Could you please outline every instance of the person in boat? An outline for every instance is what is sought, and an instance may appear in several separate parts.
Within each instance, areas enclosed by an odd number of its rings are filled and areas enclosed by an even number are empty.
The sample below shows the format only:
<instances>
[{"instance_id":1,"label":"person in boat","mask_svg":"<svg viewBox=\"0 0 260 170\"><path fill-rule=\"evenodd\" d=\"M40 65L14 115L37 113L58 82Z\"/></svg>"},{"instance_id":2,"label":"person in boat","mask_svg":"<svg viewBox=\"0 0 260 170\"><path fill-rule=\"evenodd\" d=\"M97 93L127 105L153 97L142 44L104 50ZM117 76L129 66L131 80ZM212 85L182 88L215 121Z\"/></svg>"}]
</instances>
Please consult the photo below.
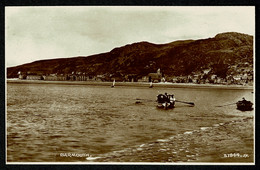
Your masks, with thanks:
<instances>
[{"instance_id":1,"label":"person in boat","mask_svg":"<svg viewBox=\"0 0 260 170\"><path fill-rule=\"evenodd\" d=\"M170 101L169 96L166 92L165 95L164 95L167 102L169 102Z\"/></svg>"},{"instance_id":2,"label":"person in boat","mask_svg":"<svg viewBox=\"0 0 260 170\"><path fill-rule=\"evenodd\" d=\"M167 102L175 102L175 99L173 93L172 95L168 95L166 92L165 95L164 95Z\"/></svg>"},{"instance_id":3,"label":"person in boat","mask_svg":"<svg viewBox=\"0 0 260 170\"><path fill-rule=\"evenodd\" d=\"M248 101L243 97L242 100L237 102L237 104L243 104L244 106L248 105L252 105L252 102Z\"/></svg>"},{"instance_id":4,"label":"person in boat","mask_svg":"<svg viewBox=\"0 0 260 170\"><path fill-rule=\"evenodd\" d=\"M242 103L247 104L250 102L248 101L243 97L242 99Z\"/></svg>"},{"instance_id":5,"label":"person in boat","mask_svg":"<svg viewBox=\"0 0 260 170\"><path fill-rule=\"evenodd\" d=\"M170 99L169 97L170 102L175 102L175 100L174 95L170 95Z\"/></svg>"}]
</instances>

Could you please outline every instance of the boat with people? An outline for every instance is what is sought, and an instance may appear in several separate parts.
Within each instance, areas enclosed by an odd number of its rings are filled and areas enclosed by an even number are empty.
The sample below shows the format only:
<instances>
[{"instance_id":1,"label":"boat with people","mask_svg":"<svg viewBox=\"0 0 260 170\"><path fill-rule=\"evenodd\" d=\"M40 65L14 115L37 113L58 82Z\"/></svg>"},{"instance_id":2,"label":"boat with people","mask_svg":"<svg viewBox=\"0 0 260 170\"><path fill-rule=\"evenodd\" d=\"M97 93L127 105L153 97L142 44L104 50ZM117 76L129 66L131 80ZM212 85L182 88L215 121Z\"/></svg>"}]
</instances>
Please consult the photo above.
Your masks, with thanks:
<instances>
[{"instance_id":1,"label":"boat with people","mask_svg":"<svg viewBox=\"0 0 260 170\"><path fill-rule=\"evenodd\" d=\"M160 108L169 109L167 108L171 109L169 108L174 108L175 102L176 101L173 94L169 94L165 93L166 94L159 94L157 97L157 103L158 101L157 107Z\"/></svg>"},{"instance_id":2,"label":"boat with people","mask_svg":"<svg viewBox=\"0 0 260 170\"><path fill-rule=\"evenodd\" d=\"M244 96L241 101L239 101L236 103L238 111L239 110L244 111L248 111L253 110L252 105L253 107L253 103L250 101L245 100Z\"/></svg>"},{"instance_id":3,"label":"boat with people","mask_svg":"<svg viewBox=\"0 0 260 170\"><path fill-rule=\"evenodd\" d=\"M175 102L183 103L185 104L189 104L191 106L195 106L195 103L191 102L176 100L174 96L174 94L170 94L164 93L166 94L161 94L157 95L157 101L156 99L157 104L157 108L161 108L168 109L168 108L170 109L175 107ZM136 98L136 102L134 103L139 104L143 102L155 102L154 100L148 99L144 99Z\"/></svg>"}]
</instances>

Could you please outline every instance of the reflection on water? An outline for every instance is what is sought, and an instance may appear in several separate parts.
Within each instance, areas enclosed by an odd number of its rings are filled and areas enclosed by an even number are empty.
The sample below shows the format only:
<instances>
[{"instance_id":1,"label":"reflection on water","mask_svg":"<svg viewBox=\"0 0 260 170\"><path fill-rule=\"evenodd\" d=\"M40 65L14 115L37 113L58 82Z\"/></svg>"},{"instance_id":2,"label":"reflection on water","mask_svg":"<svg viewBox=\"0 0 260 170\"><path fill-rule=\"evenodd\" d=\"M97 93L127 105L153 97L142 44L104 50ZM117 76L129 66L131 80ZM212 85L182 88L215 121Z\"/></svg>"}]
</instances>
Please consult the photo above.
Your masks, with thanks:
<instances>
[{"instance_id":1,"label":"reflection on water","mask_svg":"<svg viewBox=\"0 0 260 170\"><path fill-rule=\"evenodd\" d=\"M34 162L64 161L59 155L63 153L92 154L101 156L109 152L121 150L136 145L167 138L173 135L223 122L230 121L239 117L253 115L254 111L248 112L242 112L235 109L235 105L220 107L215 106L233 103L244 97L249 100L253 101L253 95L250 90L231 90L209 89L169 88L121 87L112 88L100 86L64 85L42 84L7 84L7 161L24 162ZM161 110L156 108L156 103L148 100L139 104L135 104L136 98L155 100L157 95L165 92L170 93L174 93L177 100L186 101L195 103L195 107L191 107L187 104L177 103L175 108L171 110ZM69 161L86 161L85 157L75 157Z\"/></svg>"}]
</instances>

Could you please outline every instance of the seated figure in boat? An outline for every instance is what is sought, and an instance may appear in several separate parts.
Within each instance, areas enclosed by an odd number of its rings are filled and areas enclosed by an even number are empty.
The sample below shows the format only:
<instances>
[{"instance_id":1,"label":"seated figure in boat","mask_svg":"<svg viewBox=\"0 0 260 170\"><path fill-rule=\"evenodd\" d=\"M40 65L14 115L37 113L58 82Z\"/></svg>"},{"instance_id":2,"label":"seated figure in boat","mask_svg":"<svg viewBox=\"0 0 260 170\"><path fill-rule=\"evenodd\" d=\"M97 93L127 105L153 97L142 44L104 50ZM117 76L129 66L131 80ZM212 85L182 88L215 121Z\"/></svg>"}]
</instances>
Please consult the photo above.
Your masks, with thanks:
<instances>
[{"instance_id":1,"label":"seated figure in boat","mask_svg":"<svg viewBox=\"0 0 260 170\"><path fill-rule=\"evenodd\" d=\"M251 104L251 102L246 100L243 96L241 103L242 102L244 104Z\"/></svg>"},{"instance_id":2,"label":"seated figure in boat","mask_svg":"<svg viewBox=\"0 0 260 170\"><path fill-rule=\"evenodd\" d=\"M162 103L167 102L167 95L159 94L157 97L157 101L158 103Z\"/></svg>"},{"instance_id":3,"label":"seated figure in boat","mask_svg":"<svg viewBox=\"0 0 260 170\"><path fill-rule=\"evenodd\" d=\"M167 93L165 93L165 98L168 103L169 101L169 97Z\"/></svg>"},{"instance_id":4,"label":"seated figure in boat","mask_svg":"<svg viewBox=\"0 0 260 170\"><path fill-rule=\"evenodd\" d=\"M170 102L175 102L175 100L174 95L169 95Z\"/></svg>"},{"instance_id":5,"label":"seated figure in boat","mask_svg":"<svg viewBox=\"0 0 260 170\"><path fill-rule=\"evenodd\" d=\"M173 94L171 95L167 95L169 94L165 93L164 96L165 101L170 102L175 102L175 99Z\"/></svg>"}]
</instances>

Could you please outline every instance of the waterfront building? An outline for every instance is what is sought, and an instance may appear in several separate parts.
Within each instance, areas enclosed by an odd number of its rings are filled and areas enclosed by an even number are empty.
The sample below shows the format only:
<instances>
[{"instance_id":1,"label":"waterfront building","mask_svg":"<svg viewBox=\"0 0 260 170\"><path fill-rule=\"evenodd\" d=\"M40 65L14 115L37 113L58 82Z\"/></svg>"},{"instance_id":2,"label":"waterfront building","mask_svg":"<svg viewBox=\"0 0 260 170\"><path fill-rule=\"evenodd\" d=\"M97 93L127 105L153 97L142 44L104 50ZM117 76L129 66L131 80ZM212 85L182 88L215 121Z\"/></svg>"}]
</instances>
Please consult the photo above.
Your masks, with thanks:
<instances>
[{"instance_id":1,"label":"waterfront building","mask_svg":"<svg viewBox=\"0 0 260 170\"><path fill-rule=\"evenodd\" d=\"M149 82L160 82L162 78L162 75L159 68L157 71L157 73L150 73L148 74L149 80Z\"/></svg>"},{"instance_id":2,"label":"waterfront building","mask_svg":"<svg viewBox=\"0 0 260 170\"><path fill-rule=\"evenodd\" d=\"M42 80L43 79L42 76L38 75L27 75L26 79L29 80Z\"/></svg>"}]
</instances>

